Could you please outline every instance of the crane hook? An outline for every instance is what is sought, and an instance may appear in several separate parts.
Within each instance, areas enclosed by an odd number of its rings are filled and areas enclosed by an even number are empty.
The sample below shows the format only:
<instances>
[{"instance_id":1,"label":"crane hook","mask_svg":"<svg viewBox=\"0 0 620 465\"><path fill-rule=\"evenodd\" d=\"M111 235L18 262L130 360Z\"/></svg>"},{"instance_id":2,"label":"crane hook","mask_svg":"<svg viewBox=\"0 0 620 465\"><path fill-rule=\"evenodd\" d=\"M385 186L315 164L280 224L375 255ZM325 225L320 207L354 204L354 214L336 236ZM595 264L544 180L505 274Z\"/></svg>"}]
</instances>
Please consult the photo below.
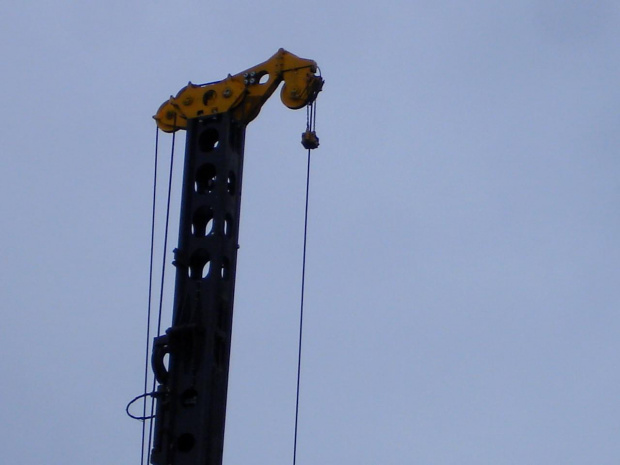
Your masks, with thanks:
<instances>
[{"instance_id":1,"label":"crane hook","mask_svg":"<svg viewBox=\"0 0 620 465\"><path fill-rule=\"evenodd\" d=\"M315 131L311 131L308 129L302 134L302 138L301 143L304 148L309 150L316 149L319 145L319 139L317 136Z\"/></svg>"}]
</instances>

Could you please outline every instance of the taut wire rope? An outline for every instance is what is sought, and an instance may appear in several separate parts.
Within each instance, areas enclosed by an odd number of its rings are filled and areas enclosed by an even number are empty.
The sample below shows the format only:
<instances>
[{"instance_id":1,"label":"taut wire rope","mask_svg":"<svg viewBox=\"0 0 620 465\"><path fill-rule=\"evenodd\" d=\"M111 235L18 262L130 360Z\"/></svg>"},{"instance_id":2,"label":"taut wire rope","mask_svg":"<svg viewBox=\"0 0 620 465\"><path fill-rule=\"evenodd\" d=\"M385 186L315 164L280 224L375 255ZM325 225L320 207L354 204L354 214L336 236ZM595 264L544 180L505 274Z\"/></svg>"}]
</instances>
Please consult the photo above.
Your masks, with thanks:
<instances>
[{"instance_id":1,"label":"taut wire rope","mask_svg":"<svg viewBox=\"0 0 620 465\"><path fill-rule=\"evenodd\" d=\"M306 264L307 239L308 223L309 199L310 176L311 160L311 149L307 149L307 156L306 185L304 219L303 250L301 285L300 310L298 348L296 395L294 433L293 456L293 465L296 465L299 413L300 386L301 376L302 346L304 307L305 286ZM307 107L307 131L314 131L315 125L315 101Z\"/></svg>"},{"instance_id":2,"label":"taut wire rope","mask_svg":"<svg viewBox=\"0 0 620 465\"><path fill-rule=\"evenodd\" d=\"M156 125L155 142L154 171L153 180L152 208L151 225L150 251L149 268L148 293L146 332L145 367L144 376L144 397L142 418L146 419L147 399L147 394L149 367L150 345L150 327L152 307L152 294L153 274L154 252L155 228L156 205L157 183L158 153L159 127ZM141 465L144 465L145 454L146 422L142 419L141 454Z\"/></svg>"},{"instance_id":3,"label":"taut wire rope","mask_svg":"<svg viewBox=\"0 0 620 465\"><path fill-rule=\"evenodd\" d=\"M153 431L153 420L155 405L155 396L156 380L153 376L151 391L147 394L146 389L148 382L149 352L150 336L151 314L151 298L153 274L153 247L154 239L157 178L157 162L158 140L159 131L156 131L156 138L155 174L153 200L151 259L149 283L149 293L147 323L147 350L145 368L145 384L144 403L142 420L149 420L149 426L148 443L145 450L145 423L143 423L141 465L148 464L148 455L151 451ZM163 304L163 297L165 285L165 276L170 214L170 207L172 187L175 145L176 134L173 131L170 156L170 164L168 176L168 182L165 225L164 228L164 240L162 256L158 309L157 326L157 336L161 336L161 324ZM146 414L146 397L151 396L151 402L149 415Z\"/></svg>"}]
</instances>

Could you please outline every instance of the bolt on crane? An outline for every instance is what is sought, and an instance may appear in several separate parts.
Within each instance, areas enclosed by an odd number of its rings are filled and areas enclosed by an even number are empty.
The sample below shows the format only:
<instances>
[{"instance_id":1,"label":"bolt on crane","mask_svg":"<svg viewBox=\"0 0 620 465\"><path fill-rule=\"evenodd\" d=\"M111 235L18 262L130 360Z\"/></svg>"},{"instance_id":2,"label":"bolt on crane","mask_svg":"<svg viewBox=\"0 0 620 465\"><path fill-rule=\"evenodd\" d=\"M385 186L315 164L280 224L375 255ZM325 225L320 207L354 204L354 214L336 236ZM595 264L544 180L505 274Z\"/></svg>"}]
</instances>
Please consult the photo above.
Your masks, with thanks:
<instances>
[{"instance_id":1,"label":"bolt on crane","mask_svg":"<svg viewBox=\"0 0 620 465\"><path fill-rule=\"evenodd\" d=\"M262 106L283 81L280 99L290 109L299 109L313 104L324 83L316 63L281 49L267 61L220 81L202 85L189 84L163 104L154 117L159 129L165 132L187 130L178 244L173 261L176 270L172 323L168 331L154 339L151 360L152 369L158 385L153 395L156 400L155 423L150 461L153 465L221 465L222 461L231 338L245 133L246 126L259 114ZM319 141L310 123L302 136L302 145L307 149L317 148Z\"/></svg>"}]
</instances>

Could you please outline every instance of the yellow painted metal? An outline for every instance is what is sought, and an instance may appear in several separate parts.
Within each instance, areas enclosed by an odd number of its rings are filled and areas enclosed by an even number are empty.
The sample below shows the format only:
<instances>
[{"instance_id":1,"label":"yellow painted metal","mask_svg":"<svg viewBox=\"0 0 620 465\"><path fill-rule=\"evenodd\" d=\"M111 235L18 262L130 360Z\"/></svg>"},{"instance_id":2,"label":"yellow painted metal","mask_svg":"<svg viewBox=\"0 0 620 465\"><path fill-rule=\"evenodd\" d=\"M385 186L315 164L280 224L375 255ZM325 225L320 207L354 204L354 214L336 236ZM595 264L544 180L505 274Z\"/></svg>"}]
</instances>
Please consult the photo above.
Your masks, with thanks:
<instances>
[{"instance_id":1,"label":"yellow painted metal","mask_svg":"<svg viewBox=\"0 0 620 465\"><path fill-rule=\"evenodd\" d=\"M247 124L257 116L262 106L282 82L281 99L286 106L292 109L299 109L314 101L323 84L323 79L316 74L318 69L316 62L299 57L281 48L276 54L266 61L242 72L217 82L199 85L189 83L176 95L160 106L154 118L162 132L172 132L186 128L188 119L232 111L236 120Z\"/></svg>"}]
</instances>

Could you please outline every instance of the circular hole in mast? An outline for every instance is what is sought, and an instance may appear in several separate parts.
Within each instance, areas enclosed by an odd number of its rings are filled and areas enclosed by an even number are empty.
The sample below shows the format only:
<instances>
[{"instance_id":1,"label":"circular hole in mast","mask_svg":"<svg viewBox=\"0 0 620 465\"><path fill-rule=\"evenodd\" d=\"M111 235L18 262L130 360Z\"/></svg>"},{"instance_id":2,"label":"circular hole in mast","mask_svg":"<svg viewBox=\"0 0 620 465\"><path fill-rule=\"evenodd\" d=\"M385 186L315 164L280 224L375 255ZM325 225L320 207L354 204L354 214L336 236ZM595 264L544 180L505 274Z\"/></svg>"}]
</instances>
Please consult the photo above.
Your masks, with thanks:
<instances>
[{"instance_id":1,"label":"circular hole in mast","mask_svg":"<svg viewBox=\"0 0 620 465\"><path fill-rule=\"evenodd\" d=\"M210 152L217 148L219 144L219 135L218 131L213 128L207 128L199 135L198 142L199 149L204 152Z\"/></svg>"}]
</instances>

